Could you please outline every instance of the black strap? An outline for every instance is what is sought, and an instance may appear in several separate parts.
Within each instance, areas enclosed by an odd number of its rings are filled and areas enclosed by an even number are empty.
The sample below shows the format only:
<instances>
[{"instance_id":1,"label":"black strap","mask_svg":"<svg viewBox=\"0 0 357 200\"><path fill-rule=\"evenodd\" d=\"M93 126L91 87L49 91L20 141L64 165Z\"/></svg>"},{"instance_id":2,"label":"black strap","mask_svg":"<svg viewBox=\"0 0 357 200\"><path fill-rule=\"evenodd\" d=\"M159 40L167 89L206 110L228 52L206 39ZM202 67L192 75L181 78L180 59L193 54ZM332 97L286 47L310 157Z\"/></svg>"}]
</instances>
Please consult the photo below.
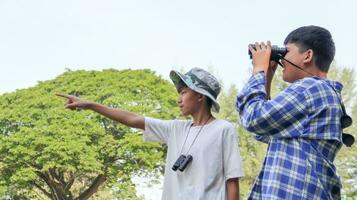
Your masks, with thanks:
<instances>
[{"instance_id":1,"label":"black strap","mask_svg":"<svg viewBox=\"0 0 357 200\"><path fill-rule=\"evenodd\" d=\"M336 91L334 87L330 86L340 98L340 104L342 109L341 126L342 130L352 125L353 121L351 117L347 114L345 107L342 100L342 96ZM344 133L343 131L342 136L342 141L347 147L351 147L354 144L355 140L354 136L348 133ZM286 59L282 56L279 57L295 67L301 70L310 75L315 76L315 75L305 70L299 66L293 63ZM279 61L278 64L282 65Z\"/></svg>"}]
</instances>

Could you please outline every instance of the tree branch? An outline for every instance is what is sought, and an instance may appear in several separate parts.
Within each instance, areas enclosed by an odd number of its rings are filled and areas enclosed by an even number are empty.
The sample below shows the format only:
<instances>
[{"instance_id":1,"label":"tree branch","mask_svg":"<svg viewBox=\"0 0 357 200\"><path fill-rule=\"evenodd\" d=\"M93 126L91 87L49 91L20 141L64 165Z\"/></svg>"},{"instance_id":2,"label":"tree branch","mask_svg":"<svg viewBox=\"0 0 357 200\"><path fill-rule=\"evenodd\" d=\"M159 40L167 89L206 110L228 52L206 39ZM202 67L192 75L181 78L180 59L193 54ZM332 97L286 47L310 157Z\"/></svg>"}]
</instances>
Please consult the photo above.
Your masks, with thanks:
<instances>
[{"instance_id":1,"label":"tree branch","mask_svg":"<svg viewBox=\"0 0 357 200\"><path fill-rule=\"evenodd\" d=\"M52 181L51 181L49 176L44 173L40 172L41 171L36 171L37 175L44 181L45 181L49 188L50 188L51 192L51 199L58 199L56 195L55 188L55 187L52 183Z\"/></svg>"},{"instance_id":2,"label":"tree branch","mask_svg":"<svg viewBox=\"0 0 357 200\"><path fill-rule=\"evenodd\" d=\"M63 185L63 188L66 184L66 183L64 179L60 177L62 176L57 172L55 171L57 170L50 168L52 169L49 169L50 174L53 178L55 180L59 183Z\"/></svg>"},{"instance_id":3,"label":"tree branch","mask_svg":"<svg viewBox=\"0 0 357 200\"><path fill-rule=\"evenodd\" d=\"M69 173L71 174L68 176L70 176L66 186L65 185L65 190L69 190L72 186L75 180L75 175L73 173Z\"/></svg>"},{"instance_id":4,"label":"tree branch","mask_svg":"<svg viewBox=\"0 0 357 200\"><path fill-rule=\"evenodd\" d=\"M38 184L34 181L33 183L35 187L39 189L42 193L44 193L47 197L52 198L51 193L47 192L47 190L43 188Z\"/></svg>"},{"instance_id":5,"label":"tree branch","mask_svg":"<svg viewBox=\"0 0 357 200\"><path fill-rule=\"evenodd\" d=\"M102 174L97 176L90 187L88 188L75 199L76 200L86 200L90 197L95 193L96 193L99 187L100 186L105 182L107 178L106 175L102 175Z\"/></svg>"}]
</instances>

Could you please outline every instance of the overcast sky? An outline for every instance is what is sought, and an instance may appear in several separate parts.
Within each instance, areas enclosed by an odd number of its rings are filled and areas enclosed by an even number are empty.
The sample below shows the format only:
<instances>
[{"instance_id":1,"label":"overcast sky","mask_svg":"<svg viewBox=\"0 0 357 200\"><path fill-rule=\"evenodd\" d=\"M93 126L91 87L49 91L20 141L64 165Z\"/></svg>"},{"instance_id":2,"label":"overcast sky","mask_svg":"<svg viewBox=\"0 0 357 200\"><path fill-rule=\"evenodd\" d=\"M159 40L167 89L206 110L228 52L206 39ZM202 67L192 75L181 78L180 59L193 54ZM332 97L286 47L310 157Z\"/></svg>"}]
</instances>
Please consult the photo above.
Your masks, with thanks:
<instances>
[{"instance_id":1,"label":"overcast sky","mask_svg":"<svg viewBox=\"0 0 357 200\"><path fill-rule=\"evenodd\" d=\"M357 29L356 1L303 0L297 1L280 0L260 1L255 0L235 1L215 0L217 1L201 0L153 1L145 0L95 0L0 0L0 93L9 92L33 86L39 81L52 79L64 72L65 68L76 69L94 69L99 70L107 68L123 69L130 68L150 68L167 79L171 69L189 69L193 67L213 67L226 85L233 84L241 85L249 74L250 62L247 52L247 45L252 42L270 40L275 44L282 45L284 39L289 32L300 26L312 24L322 26L330 30L336 43L336 58L338 66L357 68L355 52Z\"/></svg>"}]
</instances>

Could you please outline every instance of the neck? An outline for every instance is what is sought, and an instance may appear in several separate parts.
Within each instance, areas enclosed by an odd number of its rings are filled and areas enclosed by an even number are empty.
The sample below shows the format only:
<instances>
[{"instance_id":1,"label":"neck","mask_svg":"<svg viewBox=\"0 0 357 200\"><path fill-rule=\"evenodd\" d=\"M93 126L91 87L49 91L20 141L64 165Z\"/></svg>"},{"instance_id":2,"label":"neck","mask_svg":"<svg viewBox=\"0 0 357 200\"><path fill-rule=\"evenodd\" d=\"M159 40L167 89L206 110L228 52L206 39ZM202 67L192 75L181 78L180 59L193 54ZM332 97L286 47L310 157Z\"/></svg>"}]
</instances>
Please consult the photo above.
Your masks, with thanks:
<instances>
[{"instance_id":1,"label":"neck","mask_svg":"<svg viewBox=\"0 0 357 200\"><path fill-rule=\"evenodd\" d=\"M202 110L201 110L196 113L192 114L193 120L193 125L195 126L204 125L212 121L213 119L214 121L214 118L210 112L206 109Z\"/></svg>"},{"instance_id":2,"label":"neck","mask_svg":"<svg viewBox=\"0 0 357 200\"><path fill-rule=\"evenodd\" d=\"M301 73L300 78L303 78L311 76L317 76L321 78L327 78L327 72L320 71L315 65L311 65L303 66L302 67L297 65L286 59L282 58L284 60L292 65L297 68L301 70L302 74Z\"/></svg>"},{"instance_id":3,"label":"neck","mask_svg":"<svg viewBox=\"0 0 357 200\"><path fill-rule=\"evenodd\" d=\"M307 76L305 77L313 75L321 78L327 78L327 73L320 70L316 67L314 66L312 66L304 69L308 72L310 73L308 74L304 74Z\"/></svg>"},{"instance_id":4,"label":"neck","mask_svg":"<svg viewBox=\"0 0 357 200\"><path fill-rule=\"evenodd\" d=\"M316 74L318 77L326 79L327 77L327 73L325 72L320 71L316 72Z\"/></svg>"}]
</instances>

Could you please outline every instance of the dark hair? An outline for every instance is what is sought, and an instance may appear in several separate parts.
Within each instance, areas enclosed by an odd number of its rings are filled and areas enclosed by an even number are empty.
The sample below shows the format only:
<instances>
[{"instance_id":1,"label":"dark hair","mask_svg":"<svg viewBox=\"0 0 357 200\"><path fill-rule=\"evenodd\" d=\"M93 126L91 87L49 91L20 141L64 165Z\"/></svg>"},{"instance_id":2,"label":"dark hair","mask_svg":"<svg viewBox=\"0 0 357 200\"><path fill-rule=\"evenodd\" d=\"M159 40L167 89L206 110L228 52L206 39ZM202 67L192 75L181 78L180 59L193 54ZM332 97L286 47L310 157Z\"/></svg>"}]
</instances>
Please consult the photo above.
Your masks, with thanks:
<instances>
[{"instance_id":1,"label":"dark hair","mask_svg":"<svg viewBox=\"0 0 357 200\"><path fill-rule=\"evenodd\" d=\"M178 92L180 93L183 88L188 87L182 80L180 80L177 85L176 87Z\"/></svg>"},{"instance_id":2,"label":"dark hair","mask_svg":"<svg viewBox=\"0 0 357 200\"><path fill-rule=\"evenodd\" d=\"M213 102L210 98L206 96L207 101L207 105L209 109L210 111L213 105Z\"/></svg>"},{"instance_id":3,"label":"dark hair","mask_svg":"<svg viewBox=\"0 0 357 200\"><path fill-rule=\"evenodd\" d=\"M315 59L315 64L320 70L324 72L328 72L330 65L334 58L335 52L335 46L334 42L330 33L327 29L317 26L310 25L312 26L304 26L297 29L289 33L284 42L285 46L288 43L292 43L296 44L301 52L311 49L313 50Z\"/></svg>"}]
</instances>

